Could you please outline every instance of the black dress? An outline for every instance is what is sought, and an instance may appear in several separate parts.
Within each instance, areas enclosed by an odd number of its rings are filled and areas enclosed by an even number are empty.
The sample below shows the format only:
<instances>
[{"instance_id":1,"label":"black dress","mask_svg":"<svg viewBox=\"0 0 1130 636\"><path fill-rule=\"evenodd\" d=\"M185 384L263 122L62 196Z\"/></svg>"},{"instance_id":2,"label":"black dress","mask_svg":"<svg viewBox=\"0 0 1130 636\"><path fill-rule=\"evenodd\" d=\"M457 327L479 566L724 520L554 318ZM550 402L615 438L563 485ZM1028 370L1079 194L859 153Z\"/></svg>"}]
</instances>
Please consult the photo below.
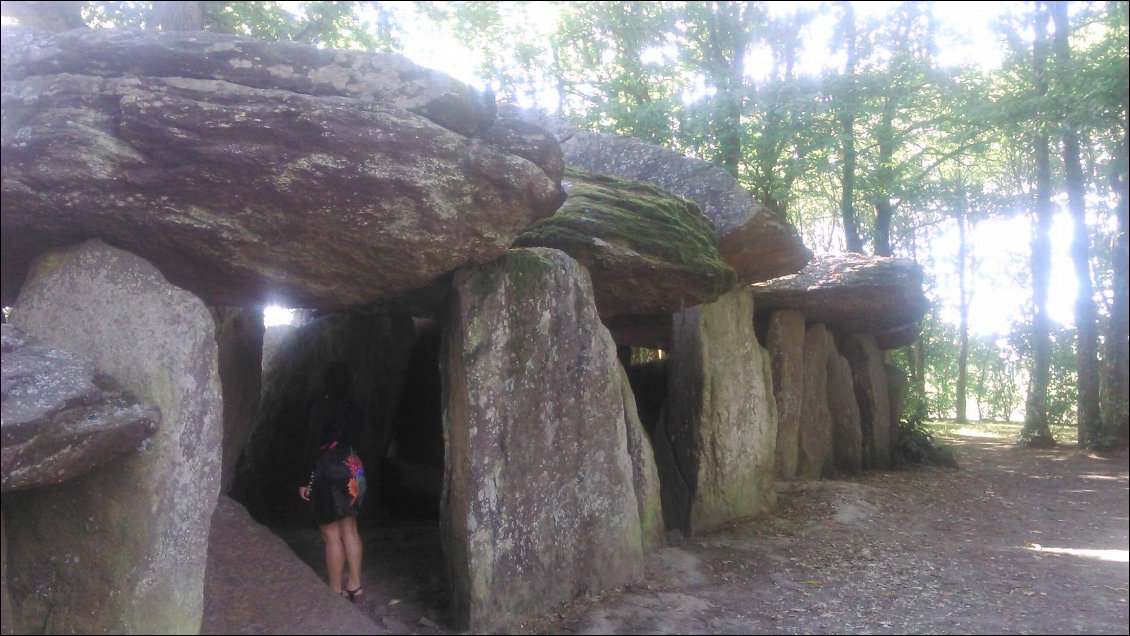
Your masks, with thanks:
<instances>
[{"instance_id":1,"label":"black dress","mask_svg":"<svg viewBox=\"0 0 1130 636\"><path fill-rule=\"evenodd\" d=\"M314 466L311 477L311 500L316 521L320 525L328 524L346 517L357 516L363 503L367 485L363 465L355 450L359 444L363 419L360 409L349 398L327 396L317 402L311 412L310 423L311 452Z\"/></svg>"}]
</instances>

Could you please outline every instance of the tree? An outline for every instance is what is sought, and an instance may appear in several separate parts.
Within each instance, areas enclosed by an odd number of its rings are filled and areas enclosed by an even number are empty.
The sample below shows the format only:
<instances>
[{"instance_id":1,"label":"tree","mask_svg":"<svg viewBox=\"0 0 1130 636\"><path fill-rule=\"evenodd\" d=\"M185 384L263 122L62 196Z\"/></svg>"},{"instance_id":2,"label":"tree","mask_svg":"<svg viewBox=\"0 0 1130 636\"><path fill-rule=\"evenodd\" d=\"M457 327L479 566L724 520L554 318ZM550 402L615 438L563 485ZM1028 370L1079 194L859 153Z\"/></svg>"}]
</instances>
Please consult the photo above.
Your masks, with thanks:
<instances>
[{"instance_id":1,"label":"tree","mask_svg":"<svg viewBox=\"0 0 1130 636\"><path fill-rule=\"evenodd\" d=\"M1033 316L1031 330L1032 362L1024 425L1017 443L1033 447L1054 446L1055 442L1048 425L1048 388L1050 381L1051 345L1047 302L1051 263L1049 234L1052 220L1050 151L1049 138L1041 112L1037 112L1036 131L1033 141L1033 152L1036 164L1034 213L1035 221L1031 260L1033 299ZM1041 100L1047 96L1048 84L1046 67L1048 58L1047 29L1049 16L1044 2L1035 2L1032 15L1035 37L1032 49L1032 70L1035 96Z\"/></svg>"},{"instance_id":2,"label":"tree","mask_svg":"<svg viewBox=\"0 0 1130 636\"><path fill-rule=\"evenodd\" d=\"M745 76L745 59L756 36L765 28L765 14L759 2L724 2L681 2L683 45L681 49L683 62L702 74L715 93L708 103L707 117L714 147L713 162L737 178L742 160L743 129L741 117L750 97Z\"/></svg>"},{"instance_id":3,"label":"tree","mask_svg":"<svg viewBox=\"0 0 1130 636\"><path fill-rule=\"evenodd\" d=\"M202 30L225 33L237 33L267 40L290 40L344 49L395 50L398 46L396 29L390 27L387 8L381 3L368 3L377 19L375 25L363 24L358 15L359 2L292 2L290 10L278 2L171 2L3 2L4 15L16 18L22 25L58 31L74 28L111 26L180 31Z\"/></svg>"},{"instance_id":4,"label":"tree","mask_svg":"<svg viewBox=\"0 0 1130 636\"><path fill-rule=\"evenodd\" d=\"M1086 94L1092 98L1094 113L1100 114L1096 147L1099 151L1097 189L1109 191L1112 200L1113 224L1104 246L1109 258L1109 308L1103 348L1103 366L1100 388L1101 427L1094 440L1096 446L1125 449L1130 445L1130 291L1130 241L1127 236L1130 225L1130 145L1127 140L1130 135L1130 62L1126 44L1130 36L1130 4L1113 1L1104 4L1098 22L1103 28L1103 36L1079 58L1087 63L1079 71L1079 77L1086 80Z\"/></svg>"},{"instance_id":5,"label":"tree","mask_svg":"<svg viewBox=\"0 0 1130 636\"><path fill-rule=\"evenodd\" d=\"M1086 222L1085 186L1080 156L1080 123L1069 111L1063 119L1061 137L1069 209L1074 225L1071 253L1077 281L1077 294L1075 305L1077 367L1078 371L1078 444L1083 447L1096 446L1100 424L1099 401L1098 337L1090 269L1090 234ZM1066 1L1051 2L1050 12L1055 26L1054 40L1056 77L1061 101L1074 92L1070 86L1073 73L1073 65L1068 41L1069 29Z\"/></svg>"},{"instance_id":6,"label":"tree","mask_svg":"<svg viewBox=\"0 0 1130 636\"><path fill-rule=\"evenodd\" d=\"M967 397L969 346L969 308L970 302L966 274L968 266L967 259L968 240L966 230L968 210L964 188L961 188L954 211L959 231L958 240L959 313L960 319L958 336L959 340L958 365L956 385L956 421L964 424L967 420Z\"/></svg>"},{"instance_id":7,"label":"tree","mask_svg":"<svg viewBox=\"0 0 1130 636\"><path fill-rule=\"evenodd\" d=\"M839 2L835 4L841 11L837 29L837 48L843 49L846 53L845 69L841 81L843 85L842 101L838 116L840 139L842 168L840 210L847 252L863 253L863 244L854 205L857 155L855 144L855 122L857 103L856 77L862 44L858 31L853 6L848 2Z\"/></svg>"}]
</instances>

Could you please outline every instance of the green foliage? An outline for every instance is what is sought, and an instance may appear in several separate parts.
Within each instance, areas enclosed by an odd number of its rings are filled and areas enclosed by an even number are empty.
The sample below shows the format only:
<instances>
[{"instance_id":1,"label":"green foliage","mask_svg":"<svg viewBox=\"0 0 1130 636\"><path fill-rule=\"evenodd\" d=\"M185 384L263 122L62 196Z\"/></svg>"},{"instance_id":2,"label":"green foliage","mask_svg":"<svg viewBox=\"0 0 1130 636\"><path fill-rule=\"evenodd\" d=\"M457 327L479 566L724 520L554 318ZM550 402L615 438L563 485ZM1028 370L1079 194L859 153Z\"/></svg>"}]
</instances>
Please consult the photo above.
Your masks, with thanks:
<instances>
[{"instance_id":1,"label":"green foliage","mask_svg":"<svg viewBox=\"0 0 1130 636\"><path fill-rule=\"evenodd\" d=\"M1056 429L1075 428L1077 421L1077 383L1075 341L1074 330L1059 326L1050 332L1051 346L1051 378L1048 389L1047 412L1047 419L1054 435ZM1026 358L1031 355L1030 331L1026 325L1015 325L1009 337L1010 345Z\"/></svg>"},{"instance_id":2,"label":"green foliage","mask_svg":"<svg viewBox=\"0 0 1130 636\"><path fill-rule=\"evenodd\" d=\"M399 48L399 32L392 22L390 10L381 2L322 1L292 2L215 1L211 2L176 3L183 5L195 5L200 21L197 27L208 31L246 35L266 40L292 40L338 49L395 50ZM50 10L56 12L63 9L73 14L83 23L94 28L119 27L156 28L159 17L159 2L67 2L63 3L38 3L53 5ZM374 20L367 23L362 20L360 10L364 5ZM48 10L31 7L41 12Z\"/></svg>"},{"instance_id":3,"label":"green foliage","mask_svg":"<svg viewBox=\"0 0 1130 636\"><path fill-rule=\"evenodd\" d=\"M922 464L955 468L959 467L955 454L952 448L937 439L923 420L912 419L908 418L898 423L898 431L895 449L895 465L914 464Z\"/></svg>"}]
</instances>

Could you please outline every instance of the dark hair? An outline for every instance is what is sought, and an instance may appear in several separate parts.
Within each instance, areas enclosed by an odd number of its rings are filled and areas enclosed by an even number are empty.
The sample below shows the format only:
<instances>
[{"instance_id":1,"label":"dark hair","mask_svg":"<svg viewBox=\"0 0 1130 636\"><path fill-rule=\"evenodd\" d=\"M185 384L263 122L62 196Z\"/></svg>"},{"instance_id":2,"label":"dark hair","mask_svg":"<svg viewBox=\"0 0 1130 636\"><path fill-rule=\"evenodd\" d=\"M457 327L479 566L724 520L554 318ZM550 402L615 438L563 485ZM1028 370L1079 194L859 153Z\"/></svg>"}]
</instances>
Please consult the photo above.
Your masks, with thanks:
<instances>
[{"instance_id":1,"label":"dark hair","mask_svg":"<svg viewBox=\"0 0 1130 636\"><path fill-rule=\"evenodd\" d=\"M350 367L348 363L343 361L335 361L328 364L325 368L323 374L323 382L326 394L333 397L346 398L350 397L352 380Z\"/></svg>"}]
</instances>

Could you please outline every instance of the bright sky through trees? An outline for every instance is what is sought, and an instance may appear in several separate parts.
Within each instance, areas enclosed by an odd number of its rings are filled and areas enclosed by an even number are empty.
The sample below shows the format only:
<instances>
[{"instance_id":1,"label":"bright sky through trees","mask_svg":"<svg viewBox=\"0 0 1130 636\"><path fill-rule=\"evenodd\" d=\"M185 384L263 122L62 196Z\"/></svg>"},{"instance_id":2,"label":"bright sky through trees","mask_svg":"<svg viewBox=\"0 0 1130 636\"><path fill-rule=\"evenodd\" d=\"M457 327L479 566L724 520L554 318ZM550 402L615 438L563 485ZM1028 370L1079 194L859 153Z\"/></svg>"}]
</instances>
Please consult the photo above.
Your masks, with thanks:
<instances>
[{"instance_id":1,"label":"bright sky through trees","mask_svg":"<svg viewBox=\"0 0 1130 636\"><path fill-rule=\"evenodd\" d=\"M970 325L974 333L1004 335L1022 315L1031 295L1029 284L1018 282L1013 274L1017 262L1026 262L1030 251L1030 223L1021 210L1013 218L989 220L981 224L972 236L973 250L979 259L977 295L972 299ZM934 3L934 12L940 22L938 63L944 66L970 65L987 71L999 66L1003 57L1001 39L993 30L993 22L1014 9L1015 2L978 2L950 1ZM417 17L410 3L392 3L392 7L412 35L403 42L406 55L422 65L440 70L483 89L484 83L474 75L478 64L477 56L435 26ZM843 65L842 56L829 51L835 19L825 2L774 1L767 4L770 12L777 15L803 10L818 12L804 33L805 49L799 64L800 72L814 76ZM1068 253L1071 231L1065 215L1060 214L1053 232L1053 276L1049 302L1052 319L1063 324L1072 324L1075 283ZM934 270L941 281L956 281L952 263L957 251L955 230L939 235L923 265ZM542 29L548 36L558 10L550 3L534 3L515 7L514 19L524 22L528 29ZM881 21L898 4L894 2L856 2L859 19ZM756 82L769 66L769 51L763 47L753 52L746 65L747 72ZM957 291L945 287L933 290L935 297L947 306L941 315L956 324ZM521 105L553 109L557 98L545 90L536 102ZM703 86L687 86L683 99L689 101L704 93ZM646 54L656 61L674 53L654 49Z\"/></svg>"}]
</instances>

